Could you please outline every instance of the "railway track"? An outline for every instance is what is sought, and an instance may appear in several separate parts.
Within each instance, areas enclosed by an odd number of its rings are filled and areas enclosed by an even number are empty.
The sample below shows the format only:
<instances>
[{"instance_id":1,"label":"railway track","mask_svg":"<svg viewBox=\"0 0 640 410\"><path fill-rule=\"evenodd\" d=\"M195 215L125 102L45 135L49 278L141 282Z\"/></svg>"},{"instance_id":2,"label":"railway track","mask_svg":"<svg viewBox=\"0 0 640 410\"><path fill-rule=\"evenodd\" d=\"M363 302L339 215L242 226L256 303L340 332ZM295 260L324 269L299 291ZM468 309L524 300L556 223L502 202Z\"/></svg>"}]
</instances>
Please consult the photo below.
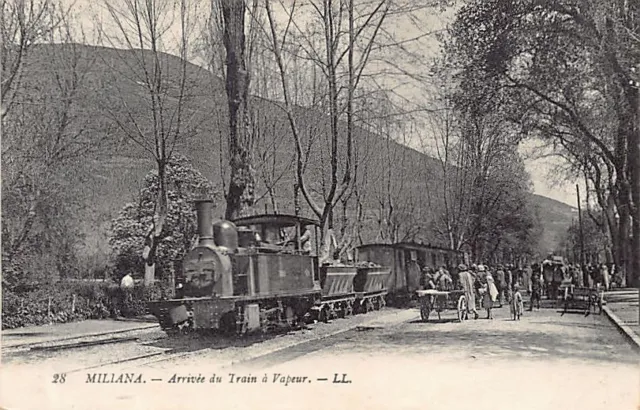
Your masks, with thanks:
<instances>
[{"instance_id":1,"label":"railway track","mask_svg":"<svg viewBox=\"0 0 640 410\"><path fill-rule=\"evenodd\" d=\"M111 370L126 371L143 368L152 371L161 371L178 366L196 366L204 364L220 369L235 367L268 355L277 355L288 358L286 351L290 349L304 350L306 346L312 347L317 342L324 341L347 331L368 329L408 320L416 316L415 310L385 310L371 315L359 315L345 319L338 319L329 323L318 323L307 329L292 331L285 334L266 335L256 334L238 338L210 335L189 335L177 338L170 338L158 332L158 337L146 338L129 334L85 340L74 339L55 344L30 346L12 357L11 361L17 365L24 364L37 367L44 365L67 374L75 374L103 372Z\"/></svg>"}]
</instances>

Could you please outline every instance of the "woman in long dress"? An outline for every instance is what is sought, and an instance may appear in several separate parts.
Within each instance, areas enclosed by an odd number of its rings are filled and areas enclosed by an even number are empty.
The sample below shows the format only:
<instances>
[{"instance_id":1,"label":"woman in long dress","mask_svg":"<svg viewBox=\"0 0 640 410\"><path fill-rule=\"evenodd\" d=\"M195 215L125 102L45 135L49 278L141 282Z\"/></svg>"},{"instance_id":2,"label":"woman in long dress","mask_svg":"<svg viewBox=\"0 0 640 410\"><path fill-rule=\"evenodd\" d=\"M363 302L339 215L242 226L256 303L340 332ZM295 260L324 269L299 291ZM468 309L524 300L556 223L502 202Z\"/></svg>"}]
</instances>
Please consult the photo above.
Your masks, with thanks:
<instances>
[{"instance_id":1,"label":"woman in long dress","mask_svg":"<svg viewBox=\"0 0 640 410\"><path fill-rule=\"evenodd\" d=\"M483 305L487 312L487 319L493 319L492 308L498 297L498 291L493 278L489 272L486 277L486 290L483 297Z\"/></svg>"}]
</instances>

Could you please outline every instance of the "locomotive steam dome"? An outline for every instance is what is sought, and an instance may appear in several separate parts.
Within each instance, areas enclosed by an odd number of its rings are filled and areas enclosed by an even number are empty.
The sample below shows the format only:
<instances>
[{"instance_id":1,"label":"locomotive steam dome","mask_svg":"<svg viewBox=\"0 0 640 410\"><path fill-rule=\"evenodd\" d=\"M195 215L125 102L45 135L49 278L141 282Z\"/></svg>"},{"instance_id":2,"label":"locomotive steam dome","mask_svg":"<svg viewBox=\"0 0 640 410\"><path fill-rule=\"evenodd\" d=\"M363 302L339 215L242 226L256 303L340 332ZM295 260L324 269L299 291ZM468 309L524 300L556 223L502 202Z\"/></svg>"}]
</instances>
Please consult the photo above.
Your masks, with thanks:
<instances>
[{"instance_id":1,"label":"locomotive steam dome","mask_svg":"<svg viewBox=\"0 0 640 410\"><path fill-rule=\"evenodd\" d=\"M238 246L238 232L236 226L232 222L223 220L224 221L219 221L213 224L213 229L214 241L217 246L225 248L233 252L237 250Z\"/></svg>"}]
</instances>

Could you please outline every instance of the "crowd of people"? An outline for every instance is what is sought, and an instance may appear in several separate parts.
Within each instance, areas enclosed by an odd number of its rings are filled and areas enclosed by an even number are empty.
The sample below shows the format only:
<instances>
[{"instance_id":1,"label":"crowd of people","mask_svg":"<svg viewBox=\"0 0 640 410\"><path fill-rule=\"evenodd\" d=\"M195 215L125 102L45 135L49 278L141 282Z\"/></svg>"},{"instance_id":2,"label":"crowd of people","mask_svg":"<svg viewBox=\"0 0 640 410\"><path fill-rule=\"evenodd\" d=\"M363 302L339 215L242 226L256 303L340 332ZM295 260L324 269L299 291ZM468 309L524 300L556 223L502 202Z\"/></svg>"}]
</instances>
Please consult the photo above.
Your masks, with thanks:
<instances>
[{"instance_id":1,"label":"crowd of people","mask_svg":"<svg viewBox=\"0 0 640 410\"><path fill-rule=\"evenodd\" d=\"M488 320L493 318L492 308L509 304L512 312L520 310L517 315L522 313L523 307L521 290L526 292L530 297L529 312L535 307L540 308L540 302L543 297L552 300L557 300L561 288L569 285L592 288L601 286L604 290L608 290L612 284L610 271L607 265L603 264L596 267L589 265L583 270L577 265L566 265L553 259L546 259L541 263L535 263L523 268L512 265L505 265L499 264L493 268L480 264L473 264L469 267L462 263L451 272L442 266L435 271L426 266L422 271L421 285L422 289L432 289L446 291L457 289L464 290L467 301L468 312L478 318L478 307L486 310ZM611 266L612 272L616 267Z\"/></svg>"}]
</instances>

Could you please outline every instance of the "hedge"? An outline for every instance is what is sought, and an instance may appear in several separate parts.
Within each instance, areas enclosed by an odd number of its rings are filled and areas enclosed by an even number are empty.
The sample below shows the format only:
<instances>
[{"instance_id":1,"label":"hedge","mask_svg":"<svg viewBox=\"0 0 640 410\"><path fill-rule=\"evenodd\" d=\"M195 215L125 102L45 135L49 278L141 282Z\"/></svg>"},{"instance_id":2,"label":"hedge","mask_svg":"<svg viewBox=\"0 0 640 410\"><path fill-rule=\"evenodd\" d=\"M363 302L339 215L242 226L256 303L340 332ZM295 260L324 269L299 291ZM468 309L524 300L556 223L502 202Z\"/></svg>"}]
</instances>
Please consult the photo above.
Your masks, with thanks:
<instances>
[{"instance_id":1,"label":"hedge","mask_svg":"<svg viewBox=\"0 0 640 410\"><path fill-rule=\"evenodd\" d=\"M62 323L90 319L101 319L118 316L133 317L146 314L146 302L170 297L170 293L167 285L157 283L150 287L138 286L134 287L129 298L125 298L122 291L117 284L110 282L96 282L71 281L67 282L59 282L49 285L37 287L28 292L19 293L4 289L2 295L2 329L9 329L28 326L57 323Z\"/></svg>"}]
</instances>

